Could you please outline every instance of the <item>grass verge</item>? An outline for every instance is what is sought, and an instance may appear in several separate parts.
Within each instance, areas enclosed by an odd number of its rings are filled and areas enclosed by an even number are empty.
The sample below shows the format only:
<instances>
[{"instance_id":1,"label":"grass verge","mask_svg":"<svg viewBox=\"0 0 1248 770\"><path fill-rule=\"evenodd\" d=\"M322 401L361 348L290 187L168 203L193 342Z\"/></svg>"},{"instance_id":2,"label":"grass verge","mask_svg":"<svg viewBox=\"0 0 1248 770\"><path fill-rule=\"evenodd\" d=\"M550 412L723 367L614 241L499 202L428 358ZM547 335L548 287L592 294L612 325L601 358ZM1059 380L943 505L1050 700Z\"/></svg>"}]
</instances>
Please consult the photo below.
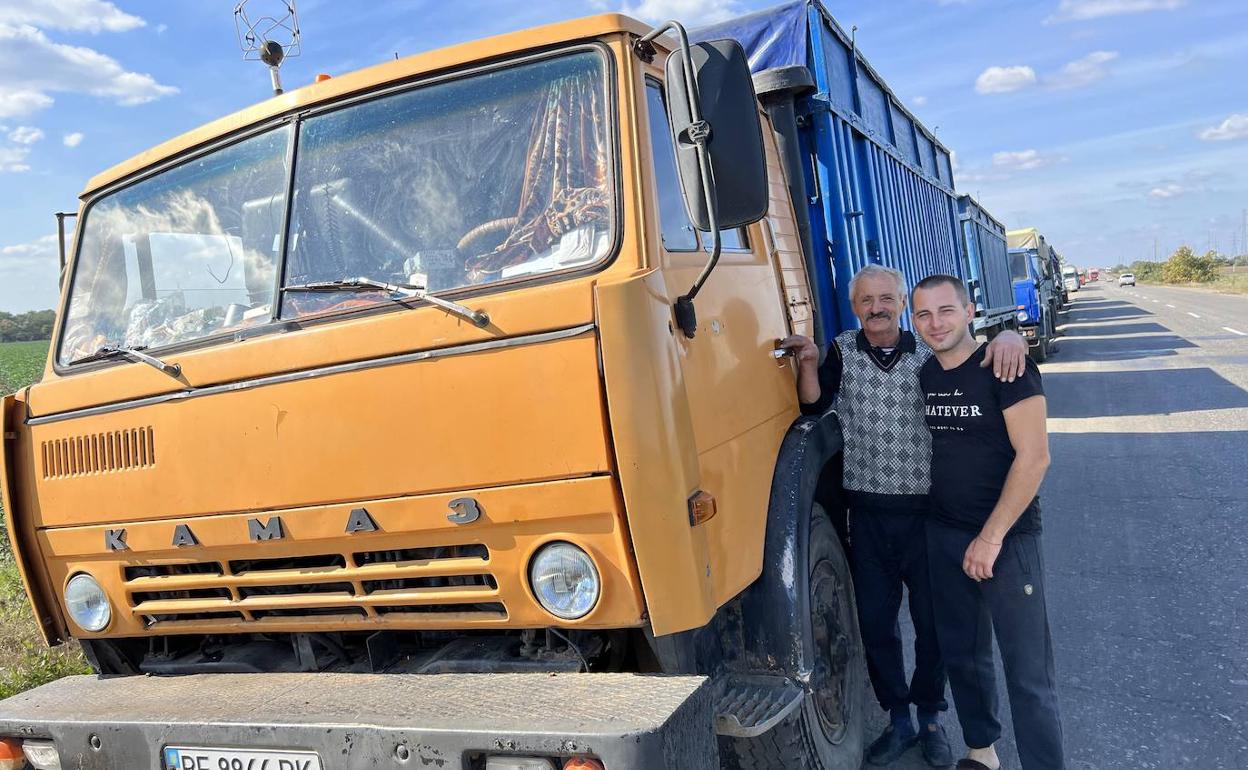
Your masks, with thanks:
<instances>
[{"instance_id":1,"label":"grass verge","mask_svg":"<svg viewBox=\"0 0 1248 770\"><path fill-rule=\"evenodd\" d=\"M64 644L54 648L47 648L39 637L37 625L31 613L16 565L7 551L0 559L0 700L67 675L89 673L89 668L77 643Z\"/></svg>"},{"instance_id":2,"label":"grass verge","mask_svg":"<svg viewBox=\"0 0 1248 770\"><path fill-rule=\"evenodd\" d=\"M0 700L67 675L90 672L78 643L72 642L49 649L42 641L9 546L8 537L4 527L0 524ZM14 392L39 379L42 374L49 345L48 341L0 343L0 393ZM4 512L0 509L0 523Z\"/></svg>"}]
</instances>

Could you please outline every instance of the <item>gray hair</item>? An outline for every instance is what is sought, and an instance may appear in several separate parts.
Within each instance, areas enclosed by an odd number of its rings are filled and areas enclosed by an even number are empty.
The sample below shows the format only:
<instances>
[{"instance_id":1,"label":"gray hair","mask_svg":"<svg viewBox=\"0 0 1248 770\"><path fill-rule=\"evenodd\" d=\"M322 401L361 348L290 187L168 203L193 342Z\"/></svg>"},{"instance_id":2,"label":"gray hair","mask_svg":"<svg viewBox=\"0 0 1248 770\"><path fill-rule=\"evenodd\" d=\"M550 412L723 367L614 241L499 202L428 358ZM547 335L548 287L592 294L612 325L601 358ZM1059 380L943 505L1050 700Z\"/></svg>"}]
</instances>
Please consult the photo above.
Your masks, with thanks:
<instances>
[{"instance_id":1,"label":"gray hair","mask_svg":"<svg viewBox=\"0 0 1248 770\"><path fill-rule=\"evenodd\" d=\"M849 296L852 302L855 296L856 287L860 279L867 277L890 277L897 283L899 298L906 299L907 291L903 274L899 270L876 264L868 264L862 268L854 275L849 284Z\"/></svg>"}]
</instances>

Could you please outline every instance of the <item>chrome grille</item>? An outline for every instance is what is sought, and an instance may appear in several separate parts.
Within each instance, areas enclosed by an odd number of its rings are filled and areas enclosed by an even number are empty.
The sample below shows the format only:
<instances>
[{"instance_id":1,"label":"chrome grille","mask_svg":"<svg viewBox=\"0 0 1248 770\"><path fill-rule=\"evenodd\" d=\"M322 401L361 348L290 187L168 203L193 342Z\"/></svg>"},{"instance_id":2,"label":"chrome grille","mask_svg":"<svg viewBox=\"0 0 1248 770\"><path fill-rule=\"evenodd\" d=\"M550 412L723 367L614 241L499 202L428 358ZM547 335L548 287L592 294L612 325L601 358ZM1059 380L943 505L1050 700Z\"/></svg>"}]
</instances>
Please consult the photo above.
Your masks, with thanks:
<instances>
[{"instance_id":1,"label":"chrome grille","mask_svg":"<svg viewBox=\"0 0 1248 770\"><path fill-rule=\"evenodd\" d=\"M443 616L507 619L506 606L499 600L497 579L490 571L488 548L481 544L458 545L395 550L309 554L273 558L131 566L125 569L125 591L130 610L149 627L231 621L257 626L294 619L339 617L350 620L402 613L428 620Z\"/></svg>"}]
</instances>

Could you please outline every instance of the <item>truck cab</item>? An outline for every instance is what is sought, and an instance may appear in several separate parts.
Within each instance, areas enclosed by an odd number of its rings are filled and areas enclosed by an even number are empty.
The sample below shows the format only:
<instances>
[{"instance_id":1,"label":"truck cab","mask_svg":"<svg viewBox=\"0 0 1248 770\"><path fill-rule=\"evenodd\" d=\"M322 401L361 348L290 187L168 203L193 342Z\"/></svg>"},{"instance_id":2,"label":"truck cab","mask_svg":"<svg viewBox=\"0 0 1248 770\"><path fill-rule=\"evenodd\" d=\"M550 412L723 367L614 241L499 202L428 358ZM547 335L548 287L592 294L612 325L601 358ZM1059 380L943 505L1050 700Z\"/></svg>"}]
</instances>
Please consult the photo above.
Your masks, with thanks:
<instances>
[{"instance_id":1,"label":"truck cab","mask_svg":"<svg viewBox=\"0 0 1248 770\"><path fill-rule=\"evenodd\" d=\"M1055 317L1051 284L1045 273L1044 261L1035 250L1011 248L1009 254L1016 307L1016 317L1020 331L1029 344L1031 356L1038 362L1046 360L1051 351L1055 334Z\"/></svg>"},{"instance_id":2,"label":"truck cab","mask_svg":"<svg viewBox=\"0 0 1248 770\"><path fill-rule=\"evenodd\" d=\"M1079 291L1080 284L1077 270L1073 265L1063 264L1061 273L1063 285L1066 291L1071 293Z\"/></svg>"}]
</instances>

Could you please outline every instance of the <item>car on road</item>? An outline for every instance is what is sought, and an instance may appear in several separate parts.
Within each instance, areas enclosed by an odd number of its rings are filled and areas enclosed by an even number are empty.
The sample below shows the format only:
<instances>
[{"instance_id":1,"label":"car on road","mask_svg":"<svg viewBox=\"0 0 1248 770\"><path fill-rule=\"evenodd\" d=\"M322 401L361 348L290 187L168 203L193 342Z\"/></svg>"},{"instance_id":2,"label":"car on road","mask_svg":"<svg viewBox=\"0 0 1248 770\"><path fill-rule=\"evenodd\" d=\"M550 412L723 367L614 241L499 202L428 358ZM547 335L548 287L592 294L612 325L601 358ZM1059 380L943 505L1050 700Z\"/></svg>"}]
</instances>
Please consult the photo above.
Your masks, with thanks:
<instances>
[{"instance_id":1,"label":"car on road","mask_svg":"<svg viewBox=\"0 0 1248 770\"><path fill-rule=\"evenodd\" d=\"M1118 283L1119 286L1127 286L1125 285L1135 286L1136 283L1134 274L1130 273L1124 273L1119 276Z\"/></svg>"}]
</instances>

